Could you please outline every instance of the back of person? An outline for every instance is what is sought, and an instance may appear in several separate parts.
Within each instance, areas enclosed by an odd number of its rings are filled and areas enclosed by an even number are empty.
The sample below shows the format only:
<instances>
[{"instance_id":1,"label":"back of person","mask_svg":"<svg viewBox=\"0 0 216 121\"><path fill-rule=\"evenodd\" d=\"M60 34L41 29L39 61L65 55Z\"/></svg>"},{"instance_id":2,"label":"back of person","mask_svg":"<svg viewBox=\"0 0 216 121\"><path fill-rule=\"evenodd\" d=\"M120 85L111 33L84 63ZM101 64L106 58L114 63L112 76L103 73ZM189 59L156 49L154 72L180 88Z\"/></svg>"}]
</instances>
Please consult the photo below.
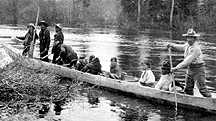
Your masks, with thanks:
<instances>
[{"instance_id":1,"label":"back of person","mask_svg":"<svg viewBox=\"0 0 216 121\"><path fill-rule=\"evenodd\" d=\"M82 69L81 71L93 74L97 75L101 73L102 73L101 66L99 58L95 57L97 58L95 58Z\"/></svg>"},{"instance_id":2,"label":"back of person","mask_svg":"<svg viewBox=\"0 0 216 121\"><path fill-rule=\"evenodd\" d=\"M62 44L61 47L60 56L61 60L62 58L63 64L68 64L75 65L78 59L77 53L68 45L66 45Z\"/></svg>"},{"instance_id":3,"label":"back of person","mask_svg":"<svg viewBox=\"0 0 216 121\"><path fill-rule=\"evenodd\" d=\"M84 58L86 57L80 57L76 65L76 68L74 69L81 71L88 63L87 59Z\"/></svg>"}]
</instances>

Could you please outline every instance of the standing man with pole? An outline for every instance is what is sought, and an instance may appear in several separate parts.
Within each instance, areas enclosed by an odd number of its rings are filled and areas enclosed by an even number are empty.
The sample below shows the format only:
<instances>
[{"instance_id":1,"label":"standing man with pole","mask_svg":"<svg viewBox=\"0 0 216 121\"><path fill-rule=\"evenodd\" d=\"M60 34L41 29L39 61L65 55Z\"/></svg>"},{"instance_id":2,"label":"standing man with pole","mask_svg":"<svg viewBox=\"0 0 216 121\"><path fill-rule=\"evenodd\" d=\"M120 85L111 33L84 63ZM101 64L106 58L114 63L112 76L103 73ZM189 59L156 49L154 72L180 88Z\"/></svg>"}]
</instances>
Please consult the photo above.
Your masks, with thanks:
<instances>
[{"instance_id":1,"label":"standing man with pole","mask_svg":"<svg viewBox=\"0 0 216 121\"><path fill-rule=\"evenodd\" d=\"M179 44L168 44L167 47L170 48L181 51L184 51L184 60L175 67L172 68L171 71L174 72L182 68L187 67L188 69L186 79L186 86L184 90L185 93L191 95L193 95L193 89L196 81L197 81L198 87L201 94L205 97L211 97L211 95L209 91L206 87L205 76L205 70L202 52L200 46L197 41L198 40L197 37L201 36L192 29L188 29L187 33L182 35L182 36L186 37L187 41L187 43L181 45Z\"/></svg>"},{"instance_id":2,"label":"standing man with pole","mask_svg":"<svg viewBox=\"0 0 216 121\"><path fill-rule=\"evenodd\" d=\"M40 49L40 57L42 61L44 61L48 62L49 60L47 55L48 55L49 48L50 44L50 33L48 29L47 30L48 24L48 23L44 21L40 21L38 25L41 27L41 31L39 33ZM42 58L46 56L47 56L46 58Z\"/></svg>"}]
</instances>

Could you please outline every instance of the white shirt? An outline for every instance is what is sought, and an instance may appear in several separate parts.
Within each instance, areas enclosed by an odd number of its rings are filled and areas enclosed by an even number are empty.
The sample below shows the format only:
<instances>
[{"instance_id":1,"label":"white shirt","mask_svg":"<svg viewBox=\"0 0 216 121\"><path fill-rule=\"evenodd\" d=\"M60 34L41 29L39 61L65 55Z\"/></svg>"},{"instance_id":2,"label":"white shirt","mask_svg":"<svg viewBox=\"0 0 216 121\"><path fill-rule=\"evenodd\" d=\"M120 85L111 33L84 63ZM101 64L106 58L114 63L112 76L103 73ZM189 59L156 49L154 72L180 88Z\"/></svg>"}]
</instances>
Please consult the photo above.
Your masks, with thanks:
<instances>
[{"instance_id":1,"label":"white shirt","mask_svg":"<svg viewBox=\"0 0 216 121\"><path fill-rule=\"evenodd\" d=\"M161 75L160 79L155 86L156 89L165 90L169 90L169 86L170 86L172 82L172 78L171 74L167 74L165 75Z\"/></svg>"},{"instance_id":2,"label":"white shirt","mask_svg":"<svg viewBox=\"0 0 216 121\"><path fill-rule=\"evenodd\" d=\"M150 69L145 70L143 71L139 80L139 82L148 84L149 83L154 83L155 81L155 77L153 73Z\"/></svg>"}]
</instances>

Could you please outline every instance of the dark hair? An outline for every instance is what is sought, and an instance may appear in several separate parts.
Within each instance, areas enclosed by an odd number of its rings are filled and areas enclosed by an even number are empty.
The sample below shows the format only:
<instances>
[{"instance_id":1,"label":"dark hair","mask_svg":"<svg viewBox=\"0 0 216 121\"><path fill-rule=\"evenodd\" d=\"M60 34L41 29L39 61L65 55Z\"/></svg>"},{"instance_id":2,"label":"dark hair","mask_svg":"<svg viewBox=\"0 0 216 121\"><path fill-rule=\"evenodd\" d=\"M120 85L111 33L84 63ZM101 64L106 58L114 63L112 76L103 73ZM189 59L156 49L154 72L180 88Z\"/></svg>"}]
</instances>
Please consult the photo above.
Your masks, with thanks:
<instances>
[{"instance_id":1,"label":"dark hair","mask_svg":"<svg viewBox=\"0 0 216 121\"><path fill-rule=\"evenodd\" d=\"M161 68L162 74L163 75L171 73L170 71L171 67L170 62L168 60L164 60L161 65L163 66Z\"/></svg>"},{"instance_id":2,"label":"dark hair","mask_svg":"<svg viewBox=\"0 0 216 121\"><path fill-rule=\"evenodd\" d=\"M112 57L110 61L114 61L117 62L117 58L116 57Z\"/></svg>"},{"instance_id":3,"label":"dark hair","mask_svg":"<svg viewBox=\"0 0 216 121\"><path fill-rule=\"evenodd\" d=\"M89 58L89 62L90 62L96 57L94 55L90 55Z\"/></svg>"},{"instance_id":4,"label":"dark hair","mask_svg":"<svg viewBox=\"0 0 216 121\"><path fill-rule=\"evenodd\" d=\"M150 67L151 69L151 63L149 62L145 62L145 63L149 69Z\"/></svg>"},{"instance_id":5,"label":"dark hair","mask_svg":"<svg viewBox=\"0 0 216 121\"><path fill-rule=\"evenodd\" d=\"M146 62L141 62L141 66L143 64L147 65L148 68L151 68L151 62L145 61Z\"/></svg>"}]
</instances>

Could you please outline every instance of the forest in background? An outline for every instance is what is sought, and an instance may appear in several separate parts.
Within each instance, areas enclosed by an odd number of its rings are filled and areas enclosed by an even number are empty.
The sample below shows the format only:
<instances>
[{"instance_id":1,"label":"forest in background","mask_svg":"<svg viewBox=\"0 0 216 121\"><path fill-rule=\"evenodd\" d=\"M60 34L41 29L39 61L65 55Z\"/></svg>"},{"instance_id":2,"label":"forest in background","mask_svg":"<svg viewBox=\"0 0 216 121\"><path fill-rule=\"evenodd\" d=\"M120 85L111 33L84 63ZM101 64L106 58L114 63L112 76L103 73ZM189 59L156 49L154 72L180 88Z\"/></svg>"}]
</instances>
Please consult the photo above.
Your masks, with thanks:
<instances>
[{"instance_id":1,"label":"forest in background","mask_svg":"<svg viewBox=\"0 0 216 121\"><path fill-rule=\"evenodd\" d=\"M44 20L51 24L57 23L61 23L65 26L70 27L77 27L83 26L85 27L98 26L102 27L107 26L112 26L124 28L136 28L140 29L145 28L156 28L167 29L169 28L169 24L171 5L172 0L0 0L0 5L1 9L0 14L0 24L10 24L15 25L24 24L24 25L31 22L34 23L36 18L37 10L37 6L40 5L40 20ZM193 27L199 30L216 30L216 0L175 0L174 12L173 19L173 25L172 29L177 30L184 30L189 27Z\"/></svg>"}]
</instances>

